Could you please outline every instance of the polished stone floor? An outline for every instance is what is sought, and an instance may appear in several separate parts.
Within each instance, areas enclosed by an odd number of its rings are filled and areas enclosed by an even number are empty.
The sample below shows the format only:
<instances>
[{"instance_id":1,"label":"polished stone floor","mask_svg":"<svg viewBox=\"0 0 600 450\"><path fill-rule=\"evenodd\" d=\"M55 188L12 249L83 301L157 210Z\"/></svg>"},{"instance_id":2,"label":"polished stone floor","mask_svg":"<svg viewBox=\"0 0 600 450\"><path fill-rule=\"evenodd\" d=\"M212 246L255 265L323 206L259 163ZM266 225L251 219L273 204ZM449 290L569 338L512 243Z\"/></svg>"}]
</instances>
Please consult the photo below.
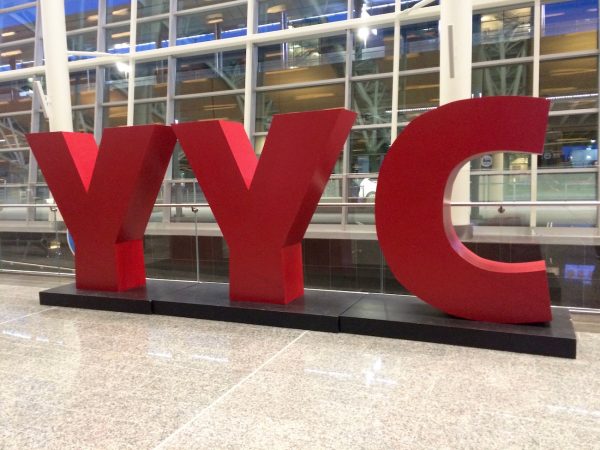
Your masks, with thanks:
<instances>
[{"instance_id":1,"label":"polished stone floor","mask_svg":"<svg viewBox=\"0 0 600 450\"><path fill-rule=\"evenodd\" d=\"M585 449L600 448L600 336L595 317L576 317L580 352L576 361L396 340L174 318L44 307L37 304L38 290L63 283L65 280L1 275L0 287L0 449L54 448L59 449L196 449L343 449L526 448Z\"/></svg>"}]
</instances>

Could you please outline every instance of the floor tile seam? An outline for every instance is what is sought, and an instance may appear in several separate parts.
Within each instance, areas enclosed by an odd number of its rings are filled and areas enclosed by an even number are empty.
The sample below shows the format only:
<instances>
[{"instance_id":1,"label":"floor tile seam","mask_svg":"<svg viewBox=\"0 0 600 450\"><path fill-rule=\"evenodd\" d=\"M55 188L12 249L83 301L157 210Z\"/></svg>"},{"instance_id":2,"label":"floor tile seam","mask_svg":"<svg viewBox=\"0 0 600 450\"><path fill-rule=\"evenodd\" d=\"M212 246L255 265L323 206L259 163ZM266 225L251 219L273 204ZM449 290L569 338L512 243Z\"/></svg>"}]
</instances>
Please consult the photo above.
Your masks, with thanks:
<instances>
[{"instance_id":1,"label":"floor tile seam","mask_svg":"<svg viewBox=\"0 0 600 450\"><path fill-rule=\"evenodd\" d=\"M17 321L32 316L40 314L44 312L52 310L58 308L53 306L53 307L46 308L42 310L33 312L28 314L11 319L1 322L0 321L0 325L2 325Z\"/></svg>"},{"instance_id":2,"label":"floor tile seam","mask_svg":"<svg viewBox=\"0 0 600 450\"><path fill-rule=\"evenodd\" d=\"M247 375L198 412L188 421L181 426L168 436L153 449L158 450L164 448L182 432L191 426L200 417L234 392L245 383L251 379L266 366L275 360L309 332L309 330L305 330L297 336Z\"/></svg>"}]
</instances>

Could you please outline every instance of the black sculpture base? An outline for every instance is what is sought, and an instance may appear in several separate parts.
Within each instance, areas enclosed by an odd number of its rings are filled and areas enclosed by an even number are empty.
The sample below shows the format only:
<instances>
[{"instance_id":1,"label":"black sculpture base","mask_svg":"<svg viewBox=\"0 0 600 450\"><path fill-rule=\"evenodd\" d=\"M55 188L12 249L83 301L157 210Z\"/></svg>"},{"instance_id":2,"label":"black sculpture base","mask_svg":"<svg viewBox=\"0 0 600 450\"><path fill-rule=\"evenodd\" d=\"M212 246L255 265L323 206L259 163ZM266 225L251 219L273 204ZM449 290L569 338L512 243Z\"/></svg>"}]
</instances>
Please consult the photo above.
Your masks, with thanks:
<instances>
[{"instance_id":1,"label":"black sculpture base","mask_svg":"<svg viewBox=\"0 0 600 450\"><path fill-rule=\"evenodd\" d=\"M371 294L356 303L340 317L340 332L403 339L532 354L570 358L576 358L576 338L568 309L552 307L553 320L549 323L525 325L511 325L472 321L449 316L425 303L413 296L403 296L379 294Z\"/></svg>"},{"instance_id":2,"label":"black sculpture base","mask_svg":"<svg viewBox=\"0 0 600 450\"><path fill-rule=\"evenodd\" d=\"M568 309L553 308L553 321L547 324L527 325L505 325L471 321L450 317L412 296L359 293L321 290L305 290L305 296L286 305L229 301L229 285L220 283L201 283L149 280L146 288L122 292L100 292L79 290L72 284L40 292L40 303L44 305L63 306L147 314L156 314L321 331L349 333L411 340L568 358L576 358L576 338Z\"/></svg>"}]
</instances>

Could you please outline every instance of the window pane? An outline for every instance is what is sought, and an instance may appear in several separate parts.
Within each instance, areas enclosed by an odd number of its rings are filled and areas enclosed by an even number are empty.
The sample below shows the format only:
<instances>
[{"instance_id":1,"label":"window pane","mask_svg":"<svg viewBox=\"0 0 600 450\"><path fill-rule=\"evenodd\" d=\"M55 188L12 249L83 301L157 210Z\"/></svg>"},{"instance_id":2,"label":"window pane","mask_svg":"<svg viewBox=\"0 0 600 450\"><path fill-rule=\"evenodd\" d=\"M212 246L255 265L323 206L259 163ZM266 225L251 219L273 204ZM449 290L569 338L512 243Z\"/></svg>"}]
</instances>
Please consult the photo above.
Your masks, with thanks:
<instances>
[{"instance_id":1,"label":"window pane","mask_svg":"<svg viewBox=\"0 0 600 450\"><path fill-rule=\"evenodd\" d=\"M353 75L363 75L377 73L388 73L392 71L393 65L393 56L394 28L388 28L374 29L370 30L366 28L353 32L354 45L353 64Z\"/></svg>"},{"instance_id":2,"label":"window pane","mask_svg":"<svg viewBox=\"0 0 600 450\"><path fill-rule=\"evenodd\" d=\"M178 0L178 10L181 10L193 8L214 5L218 4L222 4L225 2L222 0Z\"/></svg>"},{"instance_id":3,"label":"window pane","mask_svg":"<svg viewBox=\"0 0 600 450\"><path fill-rule=\"evenodd\" d=\"M130 2L127 0L106 0L106 22L110 23L122 21L126 21L130 19Z\"/></svg>"},{"instance_id":4,"label":"window pane","mask_svg":"<svg viewBox=\"0 0 600 450\"><path fill-rule=\"evenodd\" d=\"M383 123L391 123L392 81L391 77L386 79L355 82L352 83L352 110L358 113L356 124L359 125Z\"/></svg>"},{"instance_id":5,"label":"window pane","mask_svg":"<svg viewBox=\"0 0 600 450\"><path fill-rule=\"evenodd\" d=\"M598 114L578 114L576 115L554 116L549 117L548 127L543 155L538 157L538 165L540 169L547 168L576 168L595 167L598 163Z\"/></svg>"},{"instance_id":6,"label":"window pane","mask_svg":"<svg viewBox=\"0 0 600 450\"><path fill-rule=\"evenodd\" d=\"M11 81L13 82L0 83L0 113L31 110L31 101L33 93L32 85L32 81L24 80Z\"/></svg>"},{"instance_id":7,"label":"window pane","mask_svg":"<svg viewBox=\"0 0 600 450\"><path fill-rule=\"evenodd\" d=\"M177 18L177 45L187 44L241 36L245 36L247 23L246 14L246 5L242 5L216 10L211 10L204 12L184 15Z\"/></svg>"},{"instance_id":8,"label":"window pane","mask_svg":"<svg viewBox=\"0 0 600 450\"><path fill-rule=\"evenodd\" d=\"M136 51L145 51L160 48L169 47L168 19L158 21L138 23L137 28L136 47Z\"/></svg>"},{"instance_id":9,"label":"window pane","mask_svg":"<svg viewBox=\"0 0 600 450\"><path fill-rule=\"evenodd\" d=\"M34 38L35 30L36 8L34 7L15 11L3 14L0 14L0 43L4 43L31 38Z\"/></svg>"},{"instance_id":10,"label":"window pane","mask_svg":"<svg viewBox=\"0 0 600 450\"><path fill-rule=\"evenodd\" d=\"M259 32L267 32L291 28L295 28L324 23L329 23L347 19L347 0L332 0L324 2L300 2L289 0L261 0L259 4L258 16Z\"/></svg>"},{"instance_id":11,"label":"window pane","mask_svg":"<svg viewBox=\"0 0 600 450\"><path fill-rule=\"evenodd\" d=\"M307 111L341 107L344 106L344 84L322 86L283 90L282 91L264 92L257 93L256 98L257 110L256 127L256 131L267 131L270 125L273 114Z\"/></svg>"},{"instance_id":12,"label":"window pane","mask_svg":"<svg viewBox=\"0 0 600 450\"><path fill-rule=\"evenodd\" d=\"M30 152L28 151L19 151L17 152L0 152L0 199L5 203L9 194L4 185L9 184L17 184L26 183L28 180L28 171ZM23 200L19 199L19 203Z\"/></svg>"},{"instance_id":13,"label":"window pane","mask_svg":"<svg viewBox=\"0 0 600 450\"><path fill-rule=\"evenodd\" d=\"M389 128L380 128L382 129L353 130L350 135L350 173L378 173L385 154L389 150L391 137ZM352 192L352 197L361 196L357 188L357 192ZM368 192L364 192L361 197L368 197Z\"/></svg>"},{"instance_id":14,"label":"window pane","mask_svg":"<svg viewBox=\"0 0 600 450\"><path fill-rule=\"evenodd\" d=\"M149 103L140 103L134 105L134 125L155 124L166 124L166 102L151 102Z\"/></svg>"},{"instance_id":15,"label":"window pane","mask_svg":"<svg viewBox=\"0 0 600 450\"><path fill-rule=\"evenodd\" d=\"M478 175L471 175L471 193L472 201L482 202L505 201L529 201L531 198L531 174L509 174L487 175L476 174Z\"/></svg>"},{"instance_id":16,"label":"window pane","mask_svg":"<svg viewBox=\"0 0 600 450\"><path fill-rule=\"evenodd\" d=\"M0 50L0 71L20 69L34 66L34 47L33 43L28 43L26 44L20 44L13 47L5 47Z\"/></svg>"},{"instance_id":17,"label":"window pane","mask_svg":"<svg viewBox=\"0 0 600 450\"><path fill-rule=\"evenodd\" d=\"M474 69L472 75L472 91L474 97L516 95L520 95L531 96L533 92L532 69L532 64L512 64L478 69Z\"/></svg>"},{"instance_id":18,"label":"window pane","mask_svg":"<svg viewBox=\"0 0 600 450\"><path fill-rule=\"evenodd\" d=\"M94 133L94 109L77 109L72 112L73 120L74 132Z\"/></svg>"},{"instance_id":19,"label":"window pane","mask_svg":"<svg viewBox=\"0 0 600 450\"><path fill-rule=\"evenodd\" d=\"M128 83L127 76L128 68L129 66L125 63L119 63L113 66L107 66L105 69L105 78L104 101L106 102L127 101Z\"/></svg>"},{"instance_id":20,"label":"window pane","mask_svg":"<svg viewBox=\"0 0 600 450\"><path fill-rule=\"evenodd\" d=\"M167 61L153 61L155 62L136 64L135 72L135 99L141 99L167 96L167 88L168 72Z\"/></svg>"},{"instance_id":21,"label":"window pane","mask_svg":"<svg viewBox=\"0 0 600 450\"><path fill-rule=\"evenodd\" d=\"M128 107L125 105L120 106L103 107L104 115L103 124L104 128L123 126L127 125L127 108Z\"/></svg>"},{"instance_id":22,"label":"window pane","mask_svg":"<svg viewBox=\"0 0 600 450\"><path fill-rule=\"evenodd\" d=\"M94 104L95 100L95 68L87 71L72 73L70 75L71 97L72 105Z\"/></svg>"},{"instance_id":23,"label":"window pane","mask_svg":"<svg viewBox=\"0 0 600 450\"><path fill-rule=\"evenodd\" d=\"M97 26L98 22L98 0L65 0L65 18L67 31L94 26Z\"/></svg>"},{"instance_id":24,"label":"window pane","mask_svg":"<svg viewBox=\"0 0 600 450\"><path fill-rule=\"evenodd\" d=\"M597 195L597 187L596 185L597 173L546 173L538 175L538 200L542 201L559 200L595 200Z\"/></svg>"},{"instance_id":25,"label":"window pane","mask_svg":"<svg viewBox=\"0 0 600 450\"><path fill-rule=\"evenodd\" d=\"M399 122L407 122L421 114L438 106L439 102L439 73L430 73L421 75L401 76L399 82L399 113L398 118Z\"/></svg>"},{"instance_id":26,"label":"window pane","mask_svg":"<svg viewBox=\"0 0 600 450\"><path fill-rule=\"evenodd\" d=\"M317 39L312 39L295 42L285 42L280 44L263 47L259 47L258 54L258 74L257 85L264 86L291 83L305 82L335 78L344 78L346 36L336 36Z\"/></svg>"},{"instance_id":27,"label":"window pane","mask_svg":"<svg viewBox=\"0 0 600 450\"><path fill-rule=\"evenodd\" d=\"M553 110L596 108L598 104L598 58L593 57L589 58L580 58L565 60L540 62L540 95L551 100Z\"/></svg>"},{"instance_id":28,"label":"window pane","mask_svg":"<svg viewBox=\"0 0 600 450\"><path fill-rule=\"evenodd\" d=\"M130 29L129 25L125 26L114 27L106 29L106 46L107 52L114 53L129 53Z\"/></svg>"},{"instance_id":29,"label":"window pane","mask_svg":"<svg viewBox=\"0 0 600 450\"><path fill-rule=\"evenodd\" d=\"M486 61L529 56L532 54L533 26L532 8L519 8L517 9L494 11L474 15L473 26L473 61Z\"/></svg>"},{"instance_id":30,"label":"window pane","mask_svg":"<svg viewBox=\"0 0 600 450\"><path fill-rule=\"evenodd\" d=\"M541 54L570 52L582 50L596 49L598 44L598 0L569 0L571 1L555 2L542 5L542 23Z\"/></svg>"},{"instance_id":31,"label":"window pane","mask_svg":"<svg viewBox=\"0 0 600 450\"><path fill-rule=\"evenodd\" d=\"M244 88L245 73L245 51L237 51L198 56L187 58L181 58L177 60L176 95L206 92L211 92L234 89L240 89Z\"/></svg>"},{"instance_id":32,"label":"window pane","mask_svg":"<svg viewBox=\"0 0 600 450\"><path fill-rule=\"evenodd\" d=\"M8 149L23 148L28 146L28 145L25 135L30 132L31 114L21 114L4 117L0 117L0 149Z\"/></svg>"},{"instance_id":33,"label":"window pane","mask_svg":"<svg viewBox=\"0 0 600 450\"><path fill-rule=\"evenodd\" d=\"M223 95L219 96L177 100L175 104L175 119L179 122L186 122L198 120L218 119L242 122L244 107L243 95Z\"/></svg>"},{"instance_id":34,"label":"window pane","mask_svg":"<svg viewBox=\"0 0 600 450\"><path fill-rule=\"evenodd\" d=\"M137 10L138 17L146 17L159 14L167 13L169 10L169 2L164 0L145 0L141 1L138 1Z\"/></svg>"},{"instance_id":35,"label":"window pane","mask_svg":"<svg viewBox=\"0 0 600 450\"><path fill-rule=\"evenodd\" d=\"M471 169L475 171L525 171L531 169L531 155L526 153L509 152L505 153L495 152L496 153L487 154L471 160Z\"/></svg>"},{"instance_id":36,"label":"window pane","mask_svg":"<svg viewBox=\"0 0 600 450\"><path fill-rule=\"evenodd\" d=\"M439 66L439 38L438 21L420 24L401 26L401 33L400 70L409 70Z\"/></svg>"},{"instance_id":37,"label":"window pane","mask_svg":"<svg viewBox=\"0 0 600 450\"><path fill-rule=\"evenodd\" d=\"M67 47L69 50L80 51L97 51L97 31L91 31L85 33L70 35L67 36ZM81 57L70 55L69 60L81 59Z\"/></svg>"}]
</instances>

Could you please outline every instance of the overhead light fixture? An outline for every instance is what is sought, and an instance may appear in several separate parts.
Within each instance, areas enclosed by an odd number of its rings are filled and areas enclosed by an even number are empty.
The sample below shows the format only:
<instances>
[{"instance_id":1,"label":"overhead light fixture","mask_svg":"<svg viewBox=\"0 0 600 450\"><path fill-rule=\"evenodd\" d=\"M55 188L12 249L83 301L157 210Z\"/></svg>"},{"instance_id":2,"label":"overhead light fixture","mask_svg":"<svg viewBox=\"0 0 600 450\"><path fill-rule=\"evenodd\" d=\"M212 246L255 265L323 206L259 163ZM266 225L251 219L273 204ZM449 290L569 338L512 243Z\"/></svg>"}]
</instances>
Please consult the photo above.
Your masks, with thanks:
<instances>
[{"instance_id":1,"label":"overhead light fixture","mask_svg":"<svg viewBox=\"0 0 600 450\"><path fill-rule=\"evenodd\" d=\"M112 12L112 15L119 16L123 16L128 14L129 13L129 9L127 8L121 8L123 9L116 10Z\"/></svg>"},{"instance_id":2,"label":"overhead light fixture","mask_svg":"<svg viewBox=\"0 0 600 450\"><path fill-rule=\"evenodd\" d=\"M305 94L295 96L296 101L297 100L310 100L314 99L330 97L334 97L336 93L332 93L328 92L330 93L325 93Z\"/></svg>"},{"instance_id":3,"label":"overhead light fixture","mask_svg":"<svg viewBox=\"0 0 600 450\"><path fill-rule=\"evenodd\" d=\"M220 14L216 14L208 15L206 18L207 25L208 24L218 24L223 22L223 15L219 13Z\"/></svg>"},{"instance_id":4,"label":"overhead light fixture","mask_svg":"<svg viewBox=\"0 0 600 450\"><path fill-rule=\"evenodd\" d=\"M130 36L130 32L128 31L124 32L121 32L113 34L110 36L114 39L116 39L124 37Z\"/></svg>"},{"instance_id":5,"label":"overhead light fixture","mask_svg":"<svg viewBox=\"0 0 600 450\"><path fill-rule=\"evenodd\" d=\"M207 110L224 110L233 109L238 105L234 104L224 104L222 105L208 105L204 106L204 109Z\"/></svg>"},{"instance_id":6,"label":"overhead light fixture","mask_svg":"<svg viewBox=\"0 0 600 450\"><path fill-rule=\"evenodd\" d=\"M94 22L96 22L98 19L98 15L96 14L92 15L91 15L87 17L87 21Z\"/></svg>"},{"instance_id":7,"label":"overhead light fixture","mask_svg":"<svg viewBox=\"0 0 600 450\"><path fill-rule=\"evenodd\" d=\"M285 4L280 4L269 7L267 10L267 14L275 14L285 12L286 10L287 9Z\"/></svg>"},{"instance_id":8,"label":"overhead light fixture","mask_svg":"<svg viewBox=\"0 0 600 450\"><path fill-rule=\"evenodd\" d=\"M9 37L14 35L17 33L14 31L7 31L9 32L4 32L0 35L3 37Z\"/></svg>"},{"instance_id":9,"label":"overhead light fixture","mask_svg":"<svg viewBox=\"0 0 600 450\"><path fill-rule=\"evenodd\" d=\"M3 57L7 57L14 56L22 54L22 51L19 49L15 50L14 50L6 52L0 53L0 56Z\"/></svg>"}]
</instances>

